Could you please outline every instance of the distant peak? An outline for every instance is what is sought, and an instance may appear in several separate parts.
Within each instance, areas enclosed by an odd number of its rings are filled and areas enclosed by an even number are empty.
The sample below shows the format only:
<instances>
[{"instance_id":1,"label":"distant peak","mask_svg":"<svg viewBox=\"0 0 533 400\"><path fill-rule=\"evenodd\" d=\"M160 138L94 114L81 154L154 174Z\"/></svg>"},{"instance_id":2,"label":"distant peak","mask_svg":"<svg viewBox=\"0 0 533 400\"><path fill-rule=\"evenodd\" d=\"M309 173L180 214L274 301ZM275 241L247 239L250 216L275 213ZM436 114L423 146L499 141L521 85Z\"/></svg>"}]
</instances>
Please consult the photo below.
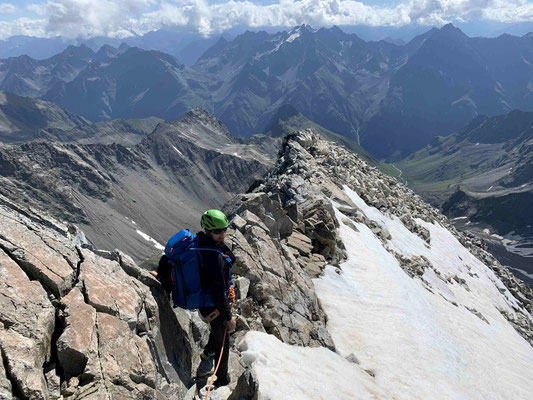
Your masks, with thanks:
<instances>
[{"instance_id":1,"label":"distant peak","mask_svg":"<svg viewBox=\"0 0 533 400\"><path fill-rule=\"evenodd\" d=\"M225 44L229 42L222 36L220 36L219 40L215 43L218 44Z\"/></svg>"},{"instance_id":2,"label":"distant peak","mask_svg":"<svg viewBox=\"0 0 533 400\"><path fill-rule=\"evenodd\" d=\"M455 27L452 23L449 23L441 27L440 32L450 35L450 34L463 37L467 37L460 29Z\"/></svg>"},{"instance_id":3,"label":"distant peak","mask_svg":"<svg viewBox=\"0 0 533 400\"><path fill-rule=\"evenodd\" d=\"M130 47L127 43L123 42L124 43L121 43L118 49L123 51L129 49Z\"/></svg>"},{"instance_id":4,"label":"distant peak","mask_svg":"<svg viewBox=\"0 0 533 400\"><path fill-rule=\"evenodd\" d=\"M310 26L306 24L303 24L298 27L298 30L303 33L314 33L317 31L314 29Z\"/></svg>"},{"instance_id":5,"label":"distant peak","mask_svg":"<svg viewBox=\"0 0 533 400\"><path fill-rule=\"evenodd\" d=\"M59 54L70 55L78 55L83 56L90 55L94 54L94 51L84 44L82 44L78 46L74 45L70 45L61 53Z\"/></svg>"},{"instance_id":6,"label":"distant peak","mask_svg":"<svg viewBox=\"0 0 533 400\"><path fill-rule=\"evenodd\" d=\"M199 117L197 116L205 117L209 117L215 119L217 119L213 116L203 108L201 107L197 107L187 112L185 117Z\"/></svg>"}]
</instances>

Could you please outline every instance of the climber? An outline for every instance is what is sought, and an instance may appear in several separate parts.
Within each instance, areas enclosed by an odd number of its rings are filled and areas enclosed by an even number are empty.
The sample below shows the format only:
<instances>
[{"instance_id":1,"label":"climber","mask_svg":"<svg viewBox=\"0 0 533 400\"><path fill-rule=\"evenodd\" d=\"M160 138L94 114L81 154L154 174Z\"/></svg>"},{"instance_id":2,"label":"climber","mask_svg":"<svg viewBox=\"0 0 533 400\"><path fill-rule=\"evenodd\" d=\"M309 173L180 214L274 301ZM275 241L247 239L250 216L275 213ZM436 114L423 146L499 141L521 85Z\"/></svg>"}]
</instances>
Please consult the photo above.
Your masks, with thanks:
<instances>
[{"instance_id":1,"label":"climber","mask_svg":"<svg viewBox=\"0 0 533 400\"><path fill-rule=\"evenodd\" d=\"M208 342L201 356L202 362L197 372L198 376L203 372L209 372L220 356L220 351L223 345L222 358L216 376L215 387L224 386L230 383L228 372L229 350L229 335L235 331L236 323L232 316L231 303L234 299L233 290L230 286L231 276L231 265L236 259L224 242L226 231L228 227L228 221L224 213L218 210L212 209L205 212L201 218L201 227L205 230L198 233L199 243L198 247L216 248L223 252L226 257L221 257L220 253L207 251L202 252L203 267L200 271L200 276L203 289L211 293L214 301L214 306L200 307L199 312L210 324L211 330ZM231 263L225 262L229 258Z\"/></svg>"}]
</instances>

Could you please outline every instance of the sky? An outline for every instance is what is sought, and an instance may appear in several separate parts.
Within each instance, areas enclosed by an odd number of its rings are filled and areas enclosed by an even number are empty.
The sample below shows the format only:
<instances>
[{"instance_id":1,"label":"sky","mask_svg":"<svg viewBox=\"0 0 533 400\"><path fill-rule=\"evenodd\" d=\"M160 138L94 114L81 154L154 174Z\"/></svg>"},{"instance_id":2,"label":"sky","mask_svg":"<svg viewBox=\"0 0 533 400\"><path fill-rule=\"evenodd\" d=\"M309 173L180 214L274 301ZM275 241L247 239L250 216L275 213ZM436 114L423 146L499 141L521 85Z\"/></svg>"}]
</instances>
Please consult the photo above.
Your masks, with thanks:
<instances>
[{"instance_id":1,"label":"sky","mask_svg":"<svg viewBox=\"0 0 533 400\"><path fill-rule=\"evenodd\" d=\"M474 27L521 24L533 21L533 0L403 0L399 1L383 0L273 0L251 1L225 0L9 0L0 0L0 40L15 35L24 35L42 37L63 36L69 38L88 38L98 36L122 38L163 28L194 32L206 36L218 34L235 27L256 28L281 27L289 28L304 23L313 27L348 26L387 27L398 28L415 25L419 26L438 27L450 22L460 25L469 24Z\"/></svg>"}]
</instances>

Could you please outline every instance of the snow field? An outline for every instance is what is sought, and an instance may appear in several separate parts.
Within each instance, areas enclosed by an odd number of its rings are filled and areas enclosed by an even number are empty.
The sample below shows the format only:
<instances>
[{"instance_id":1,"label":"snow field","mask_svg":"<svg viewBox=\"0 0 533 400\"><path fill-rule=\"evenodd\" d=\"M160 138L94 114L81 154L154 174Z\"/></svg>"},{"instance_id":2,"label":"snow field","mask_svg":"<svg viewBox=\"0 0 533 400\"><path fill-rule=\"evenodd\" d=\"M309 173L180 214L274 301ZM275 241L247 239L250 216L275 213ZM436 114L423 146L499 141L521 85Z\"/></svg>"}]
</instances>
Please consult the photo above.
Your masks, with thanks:
<instances>
[{"instance_id":1,"label":"snow field","mask_svg":"<svg viewBox=\"0 0 533 400\"><path fill-rule=\"evenodd\" d=\"M418 236L408 231L396 217L390 218L364 203L355 192L346 189L347 193L368 217L386 227L393 238L386 245L405 256L424 255L444 277L457 275L465 280L470 290L456 283L445 282L429 269L423 276L432 292L428 290L422 280L410 278L401 268L398 262L366 225L356 224L359 233L341 223L340 233L348 253L348 259L342 266L342 271L339 275L333 267L327 267L324 276L314 280L317 294L328 317L328 329L340 354L346 356L353 351L363 367L374 370L379 387L387 387L399 399L528 399L533 383L533 349L502 316L498 309L511 311L516 302L506 290L503 296L498 289L504 287L494 273L473 256L443 227L416 220L431 232L431 244L429 248ZM477 310L488 320L489 324L473 314L466 307Z\"/></svg>"},{"instance_id":2,"label":"snow field","mask_svg":"<svg viewBox=\"0 0 533 400\"><path fill-rule=\"evenodd\" d=\"M510 313L519 305L494 273L465 249L450 232L439 225L415 220L431 232L431 246L409 231L397 217L390 217L367 205L354 191L344 188L348 195L367 217L377 222L388 230L393 238L384 244L366 225L356 223L357 232L342 222L342 214L336 210L341 234L349 258L338 268L327 266L322 277L313 280L317 294L328 319L328 328L337 349L337 354L325 348L308 348L286 345L271 335L258 332L248 332L239 345L244 362L253 368L258 377L261 399L470 399L530 399L533 386L533 348L521 337L501 314L500 309ZM431 262L433 269L426 269L422 277L413 279L406 274L391 251L399 253L405 257L424 256ZM360 366L344 360L351 352L356 356ZM365 369L374 371L375 379L366 373ZM454 280L455 276L466 283L461 284Z\"/></svg>"}]
</instances>

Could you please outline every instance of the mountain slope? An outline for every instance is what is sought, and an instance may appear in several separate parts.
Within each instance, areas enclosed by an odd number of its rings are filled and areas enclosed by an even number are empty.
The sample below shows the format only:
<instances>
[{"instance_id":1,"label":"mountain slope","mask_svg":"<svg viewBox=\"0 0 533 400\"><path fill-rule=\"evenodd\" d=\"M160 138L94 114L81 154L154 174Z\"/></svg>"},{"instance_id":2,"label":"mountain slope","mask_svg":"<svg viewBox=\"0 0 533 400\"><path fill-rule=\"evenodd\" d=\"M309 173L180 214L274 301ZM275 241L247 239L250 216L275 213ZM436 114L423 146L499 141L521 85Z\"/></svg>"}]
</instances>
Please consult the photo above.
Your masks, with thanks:
<instances>
[{"instance_id":1,"label":"mountain slope","mask_svg":"<svg viewBox=\"0 0 533 400\"><path fill-rule=\"evenodd\" d=\"M26 143L19 146L0 146L1 180L1 194L16 201L22 201L38 210L45 210L54 216L77 224L84 229L90 240L100 248L108 249L123 248L139 260L157 252L161 245L178 226L196 228L200 214L207 209L219 206L237 192L242 191L265 172L276 151L275 145L258 150L257 146L237 143L221 123L200 109L189 113L183 121L160 123L155 130L130 149L118 144L64 144L56 142L40 142ZM269 149L273 154L265 153L263 149Z\"/></svg>"},{"instance_id":2,"label":"mountain slope","mask_svg":"<svg viewBox=\"0 0 533 400\"><path fill-rule=\"evenodd\" d=\"M514 277L483 249L483 243L455 230L446 218L392 178L378 172L349 151L310 132L297 132L285 137L275 167L251 191L235 197L224 207L231 220L226 239L236 258L233 268L236 291L235 317L238 322L231 345L230 385L211 394L232 399L258 398L293 399L298 397L325 400L335 396L385 399L440 398L529 398L533 375L533 291ZM3 361L0 365L0 394L5 398L88 397L155 398L162 399L205 397L205 379L193 379L210 329L195 313L172 308L159 283L121 251L106 253L90 247L83 239L83 233L0 196L0 259L4 279L0 281L0 338ZM214 140L226 141L224 132L212 132ZM201 116L197 124L205 126L206 116ZM175 139L161 131L169 142Z\"/></svg>"},{"instance_id":3,"label":"mountain slope","mask_svg":"<svg viewBox=\"0 0 533 400\"><path fill-rule=\"evenodd\" d=\"M156 117L172 120L183 116L188 110L204 103L208 95L201 85L202 79L179 63L174 57L160 52L142 50L138 48L129 48L108 62L92 64L69 82L60 81L48 90L43 99L53 102L93 121L121 118L141 118Z\"/></svg>"},{"instance_id":4,"label":"mountain slope","mask_svg":"<svg viewBox=\"0 0 533 400\"><path fill-rule=\"evenodd\" d=\"M0 60L0 89L18 95L36 97L44 95L49 88L57 82L67 82L73 79L83 70L88 66L95 53L86 46L82 45L78 47L70 45L62 52L44 60L35 60L25 55L9 58L4 60Z\"/></svg>"},{"instance_id":5,"label":"mountain slope","mask_svg":"<svg viewBox=\"0 0 533 400\"><path fill-rule=\"evenodd\" d=\"M52 103L25 97L21 97L8 93L0 92L0 142L7 143L21 143L36 140L53 140L63 142L90 143L101 143L108 144L117 143L127 146L136 145L147 135L153 131L156 126L162 120L155 118L149 118L142 120L114 120L92 124L82 117L73 114L66 110L59 107Z\"/></svg>"},{"instance_id":6,"label":"mountain slope","mask_svg":"<svg viewBox=\"0 0 533 400\"><path fill-rule=\"evenodd\" d=\"M0 87L18 94L40 96L92 121L155 117L172 120L182 117L190 109L200 106L214 114L237 136L246 136L263 131L282 104L290 104L316 123L361 145L379 159L398 160L430 143L433 137L448 135L456 131L477 115L497 115L515 109L532 110L531 81L533 70L533 37L503 35L497 38L471 38L451 25L429 31L403 46L385 42L367 42L336 27L315 30L303 24L291 30L272 34L264 32L246 32L229 41L222 38L204 53L195 65L187 67L168 54L123 46L117 49L105 45L95 54L87 47L71 47L59 55L42 61L21 57L0 61Z\"/></svg>"},{"instance_id":7,"label":"mountain slope","mask_svg":"<svg viewBox=\"0 0 533 400\"><path fill-rule=\"evenodd\" d=\"M262 130L281 104L290 104L314 121L351 139L357 140L359 123L366 109L372 108L385 92L386 82L401 59L401 47L383 42L376 44L366 43L355 35L347 35L337 28L314 30L308 26L303 25L290 31L269 35L265 32L247 32L226 43L219 43L203 55L193 68L217 80L224 79L218 88L224 97L217 101L217 113L232 131L240 135L247 135L251 132Z\"/></svg>"},{"instance_id":8,"label":"mountain slope","mask_svg":"<svg viewBox=\"0 0 533 400\"><path fill-rule=\"evenodd\" d=\"M63 132L70 130L76 127L83 127L89 125L88 121L61 108L52 103L14 95L9 93L0 92L0 142L21 142L40 138L57 139L61 136Z\"/></svg>"},{"instance_id":9,"label":"mountain slope","mask_svg":"<svg viewBox=\"0 0 533 400\"><path fill-rule=\"evenodd\" d=\"M532 198L533 182L533 161L531 149L533 138L533 113L515 110L507 114L494 117L481 116L475 119L459 132L445 138L436 138L431 145L413 154L398 164L403 176L418 193L433 200L434 204L441 206L447 215L458 219L458 223L469 221L474 224L469 229L477 229L480 234L487 228L501 236L509 236L503 242L510 251L529 258L509 265L522 269L528 273L533 272L525 265L530 264L533 217L530 212L529 204ZM487 237L492 241L502 243L497 237Z\"/></svg>"}]
</instances>

